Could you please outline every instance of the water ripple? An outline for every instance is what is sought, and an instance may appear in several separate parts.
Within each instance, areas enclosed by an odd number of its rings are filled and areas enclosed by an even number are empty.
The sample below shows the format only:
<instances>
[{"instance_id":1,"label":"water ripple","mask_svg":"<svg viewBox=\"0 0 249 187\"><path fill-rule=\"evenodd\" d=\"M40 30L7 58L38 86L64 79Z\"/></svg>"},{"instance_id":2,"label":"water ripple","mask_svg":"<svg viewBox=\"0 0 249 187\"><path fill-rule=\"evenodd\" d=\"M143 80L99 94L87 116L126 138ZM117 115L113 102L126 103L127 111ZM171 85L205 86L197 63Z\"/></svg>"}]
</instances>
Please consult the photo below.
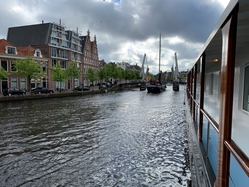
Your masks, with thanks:
<instances>
[{"instance_id":1,"label":"water ripple","mask_svg":"<svg viewBox=\"0 0 249 187\"><path fill-rule=\"evenodd\" d=\"M186 136L184 110L182 106L183 96L183 91L175 92L168 90L164 93L155 95L135 90L116 92L100 95L58 99L50 99L46 102L37 100L4 103L0 103L1 120L0 137L0 186L89 186L93 187L112 186L139 186L143 187L160 186L187 186L190 175L188 164L188 149Z\"/></svg>"}]
</instances>

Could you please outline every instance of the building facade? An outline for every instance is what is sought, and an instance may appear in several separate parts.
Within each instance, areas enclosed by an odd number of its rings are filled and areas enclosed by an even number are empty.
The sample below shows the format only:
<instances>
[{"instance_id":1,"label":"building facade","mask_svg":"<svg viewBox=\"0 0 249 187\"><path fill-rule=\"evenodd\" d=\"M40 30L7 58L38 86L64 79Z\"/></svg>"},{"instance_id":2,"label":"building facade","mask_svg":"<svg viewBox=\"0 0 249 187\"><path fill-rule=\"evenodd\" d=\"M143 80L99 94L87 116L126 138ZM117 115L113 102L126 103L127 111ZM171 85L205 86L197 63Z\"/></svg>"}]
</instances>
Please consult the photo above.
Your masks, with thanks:
<instances>
[{"instance_id":1,"label":"building facade","mask_svg":"<svg viewBox=\"0 0 249 187\"><path fill-rule=\"evenodd\" d=\"M91 68L97 71L100 67L100 63L98 57L98 50L97 45L96 36L94 36L94 40L92 42L90 36L90 32L88 29L86 37L85 35L81 37L82 43L83 55L82 53L83 67L83 76L86 77L86 74L89 68ZM85 85L89 85L89 83L87 79L83 79L83 84Z\"/></svg>"},{"instance_id":2,"label":"building facade","mask_svg":"<svg viewBox=\"0 0 249 187\"><path fill-rule=\"evenodd\" d=\"M24 56L29 56L33 57L35 61L41 65L41 71L44 71L47 76L48 74L48 63L49 59L43 57L43 55L40 49L29 46L23 47L17 47L12 44L8 41L4 39L0 39L0 66L8 73L8 77L5 79L1 80L0 92L7 88L13 87L17 87L21 89L27 90L28 87L26 79L17 75L14 67L13 64L14 61L23 59L26 57ZM45 87L49 87L49 83L47 77L44 77L44 78L36 80L31 80L31 86L33 87L37 87L41 86Z\"/></svg>"},{"instance_id":3,"label":"building facade","mask_svg":"<svg viewBox=\"0 0 249 187\"><path fill-rule=\"evenodd\" d=\"M18 47L21 46L31 46L35 48L39 48L43 54L45 58L49 59L48 64L48 68L55 66L59 61L62 69L67 69L71 61L77 62L77 66L82 73L81 77L76 77L72 80L66 80L65 82L61 82L53 81L50 71L49 70L48 74L49 89L58 89L58 87L65 89L72 89L77 86L83 83L87 83L85 77L87 69L90 67L98 71L99 66L98 53L97 45L96 36L94 36L94 41L90 41L90 33L89 29L86 36L82 36L78 33L78 29L75 31L70 30L66 30L66 27L62 25L60 20L60 24L54 23L44 23L33 25L14 27L9 28L8 31L7 40L14 45Z\"/></svg>"}]
</instances>

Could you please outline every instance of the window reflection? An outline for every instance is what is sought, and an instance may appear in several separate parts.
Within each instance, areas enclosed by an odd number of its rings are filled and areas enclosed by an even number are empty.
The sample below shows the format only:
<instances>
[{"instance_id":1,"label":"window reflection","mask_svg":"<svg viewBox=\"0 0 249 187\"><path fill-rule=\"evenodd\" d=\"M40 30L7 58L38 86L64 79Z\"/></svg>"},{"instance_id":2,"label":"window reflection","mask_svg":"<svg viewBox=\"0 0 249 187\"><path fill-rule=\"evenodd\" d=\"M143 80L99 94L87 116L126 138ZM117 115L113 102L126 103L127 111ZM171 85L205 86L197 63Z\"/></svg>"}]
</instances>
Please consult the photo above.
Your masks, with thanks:
<instances>
[{"instance_id":1,"label":"window reflection","mask_svg":"<svg viewBox=\"0 0 249 187\"><path fill-rule=\"evenodd\" d=\"M244 86L243 101L243 109L249 112L249 67L248 65L245 69L244 80Z\"/></svg>"}]
</instances>

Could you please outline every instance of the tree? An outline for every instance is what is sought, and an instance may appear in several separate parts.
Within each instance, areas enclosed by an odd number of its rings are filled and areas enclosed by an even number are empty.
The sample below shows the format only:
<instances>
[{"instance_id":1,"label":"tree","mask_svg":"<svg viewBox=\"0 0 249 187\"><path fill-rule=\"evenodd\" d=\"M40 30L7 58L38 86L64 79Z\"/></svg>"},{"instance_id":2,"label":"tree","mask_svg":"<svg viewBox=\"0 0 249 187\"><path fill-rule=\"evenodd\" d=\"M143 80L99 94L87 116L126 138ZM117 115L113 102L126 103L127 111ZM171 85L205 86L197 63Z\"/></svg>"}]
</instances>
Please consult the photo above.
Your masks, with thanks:
<instances>
[{"instance_id":1,"label":"tree","mask_svg":"<svg viewBox=\"0 0 249 187\"><path fill-rule=\"evenodd\" d=\"M118 77L121 81L121 79L125 78L124 71L122 68L118 67L117 70L117 79Z\"/></svg>"},{"instance_id":2,"label":"tree","mask_svg":"<svg viewBox=\"0 0 249 187\"><path fill-rule=\"evenodd\" d=\"M105 68L101 68L97 73L100 80L104 80L107 79L107 75L106 70Z\"/></svg>"},{"instance_id":3,"label":"tree","mask_svg":"<svg viewBox=\"0 0 249 187\"><path fill-rule=\"evenodd\" d=\"M69 64L69 66L66 70L66 72L67 78L71 79L71 83L72 81L72 79L75 78L79 78L81 74L81 73L78 67L77 66L77 62L73 61L72 60Z\"/></svg>"},{"instance_id":4,"label":"tree","mask_svg":"<svg viewBox=\"0 0 249 187\"><path fill-rule=\"evenodd\" d=\"M0 66L0 81L1 81L6 78L7 78L8 74L2 66Z\"/></svg>"},{"instance_id":5,"label":"tree","mask_svg":"<svg viewBox=\"0 0 249 187\"><path fill-rule=\"evenodd\" d=\"M154 75L150 73L147 74L149 75L147 75L149 80L154 81L155 79Z\"/></svg>"},{"instance_id":6,"label":"tree","mask_svg":"<svg viewBox=\"0 0 249 187\"><path fill-rule=\"evenodd\" d=\"M32 89L31 88L31 79L36 79L34 80L40 79L45 76L47 76L41 70L41 65L35 61L32 57L27 56L23 59L17 60L13 62L14 66L15 71L16 69L16 74L17 74L27 79L28 83L28 90Z\"/></svg>"},{"instance_id":7,"label":"tree","mask_svg":"<svg viewBox=\"0 0 249 187\"><path fill-rule=\"evenodd\" d=\"M107 78L114 78L116 76L117 72L117 65L112 63L109 63L105 65L104 68L107 74Z\"/></svg>"},{"instance_id":8,"label":"tree","mask_svg":"<svg viewBox=\"0 0 249 187\"><path fill-rule=\"evenodd\" d=\"M94 82L95 81L97 80L97 74L95 70L91 68L88 68L87 71L86 77L92 84L93 86Z\"/></svg>"},{"instance_id":9,"label":"tree","mask_svg":"<svg viewBox=\"0 0 249 187\"><path fill-rule=\"evenodd\" d=\"M52 75L52 79L55 81L59 82L59 89L61 92L61 82L64 82L66 80L67 76L67 72L61 68L61 66L60 61L57 61L55 67L54 65L51 69L50 67L50 71Z\"/></svg>"}]
</instances>

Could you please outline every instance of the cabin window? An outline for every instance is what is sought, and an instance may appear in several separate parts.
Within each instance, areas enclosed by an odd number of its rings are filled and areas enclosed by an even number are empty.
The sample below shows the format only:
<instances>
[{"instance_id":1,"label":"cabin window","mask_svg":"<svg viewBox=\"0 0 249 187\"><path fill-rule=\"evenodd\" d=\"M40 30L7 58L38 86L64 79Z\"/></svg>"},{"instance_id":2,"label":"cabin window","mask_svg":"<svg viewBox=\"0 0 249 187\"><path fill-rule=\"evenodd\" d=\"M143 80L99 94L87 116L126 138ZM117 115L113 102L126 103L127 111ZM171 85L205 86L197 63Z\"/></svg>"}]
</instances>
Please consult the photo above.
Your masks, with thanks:
<instances>
[{"instance_id":1,"label":"cabin window","mask_svg":"<svg viewBox=\"0 0 249 187\"><path fill-rule=\"evenodd\" d=\"M245 69L244 76L244 86L243 101L243 109L249 112L249 67L248 65Z\"/></svg>"},{"instance_id":2,"label":"cabin window","mask_svg":"<svg viewBox=\"0 0 249 187\"><path fill-rule=\"evenodd\" d=\"M214 83L214 76L213 72L210 76L210 95L213 95Z\"/></svg>"}]
</instances>

